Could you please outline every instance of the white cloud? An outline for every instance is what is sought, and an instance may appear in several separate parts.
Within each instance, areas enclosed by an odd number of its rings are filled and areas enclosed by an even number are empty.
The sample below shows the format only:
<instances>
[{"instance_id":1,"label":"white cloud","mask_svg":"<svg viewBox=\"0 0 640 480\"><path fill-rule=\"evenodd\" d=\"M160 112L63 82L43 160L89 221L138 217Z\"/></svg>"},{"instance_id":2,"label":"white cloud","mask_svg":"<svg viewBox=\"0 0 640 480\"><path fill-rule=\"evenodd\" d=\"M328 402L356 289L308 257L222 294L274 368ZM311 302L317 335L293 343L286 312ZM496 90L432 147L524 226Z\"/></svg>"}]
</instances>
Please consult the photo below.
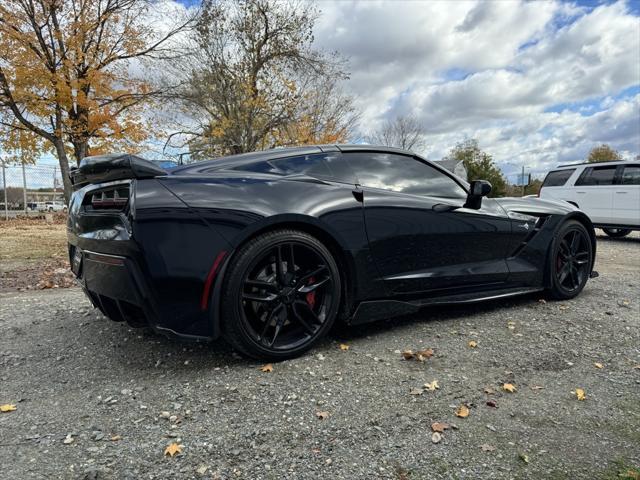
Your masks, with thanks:
<instances>
[{"instance_id":1,"label":"white cloud","mask_svg":"<svg viewBox=\"0 0 640 480\"><path fill-rule=\"evenodd\" d=\"M592 10L564 2L482 2L341 2L321 2L322 15L315 31L317 44L328 50L340 52L350 60L351 79L344 85L358 97L358 103L363 112L363 132L375 128L386 118L410 112L421 118L429 132L428 140L431 146L426 153L432 158L438 159L460 140L474 136L502 164L524 162L537 172L561 161L582 159L593 144L605 142L626 153L640 152L640 111L637 91L622 97L619 92L640 85L640 19L630 12L627 3L604 4ZM517 168L506 166L507 171Z\"/></svg>"}]
</instances>

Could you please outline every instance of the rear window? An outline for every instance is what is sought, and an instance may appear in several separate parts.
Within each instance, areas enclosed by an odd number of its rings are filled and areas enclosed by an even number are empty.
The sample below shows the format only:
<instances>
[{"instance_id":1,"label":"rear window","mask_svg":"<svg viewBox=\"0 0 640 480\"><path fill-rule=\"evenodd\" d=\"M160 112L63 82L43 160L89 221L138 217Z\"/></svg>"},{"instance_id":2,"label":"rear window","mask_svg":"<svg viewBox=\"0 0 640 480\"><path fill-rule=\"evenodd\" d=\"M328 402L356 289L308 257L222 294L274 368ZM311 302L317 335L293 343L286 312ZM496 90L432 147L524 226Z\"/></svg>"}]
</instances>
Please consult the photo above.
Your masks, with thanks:
<instances>
[{"instance_id":1,"label":"rear window","mask_svg":"<svg viewBox=\"0 0 640 480\"><path fill-rule=\"evenodd\" d=\"M625 166L623 171L621 180L621 184L626 185L640 185L640 166Z\"/></svg>"},{"instance_id":2,"label":"rear window","mask_svg":"<svg viewBox=\"0 0 640 480\"><path fill-rule=\"evenodd\" d=\"M549 172L544 181L542 187L563 186L576 169L568 169L566 170L561 170L553 171Z\"/></svg>"},{"instance_id":3,"label":"rear window","mask_svg":"<svg viewBox=\"0 0 640 480\"><path fill-rule=\"evenodd\" d=\"M588 186L609 185L613 185L617 166L604 166L600 167L592 167L586 168L582 174L576 182L576 186Z\"/></svg>"}]
</instances>

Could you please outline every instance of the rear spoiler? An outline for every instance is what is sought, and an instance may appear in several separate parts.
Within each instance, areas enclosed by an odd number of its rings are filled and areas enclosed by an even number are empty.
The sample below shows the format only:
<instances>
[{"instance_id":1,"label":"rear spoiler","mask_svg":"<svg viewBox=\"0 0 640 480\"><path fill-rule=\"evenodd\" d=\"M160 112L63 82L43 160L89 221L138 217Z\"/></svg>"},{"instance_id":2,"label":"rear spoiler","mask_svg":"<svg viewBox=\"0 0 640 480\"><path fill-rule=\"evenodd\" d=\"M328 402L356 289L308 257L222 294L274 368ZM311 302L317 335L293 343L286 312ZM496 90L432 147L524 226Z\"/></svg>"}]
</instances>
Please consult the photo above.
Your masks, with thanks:
<instances>
[{"instance_id":1,"label":"rear spoiler","mask_svg":"<svg viewBox=\"0 0 640 480\"><path fill-rule=\"evenodd\" d=\"M127 154L112 154L108 155L92 156L83 158L78 167L71 167L69 176L74 189L78 189L88 184L105 182L123 179L138 178L150 178L167 175L167 171L153 163L138 156Z\"/></svg>"}]
</instances>

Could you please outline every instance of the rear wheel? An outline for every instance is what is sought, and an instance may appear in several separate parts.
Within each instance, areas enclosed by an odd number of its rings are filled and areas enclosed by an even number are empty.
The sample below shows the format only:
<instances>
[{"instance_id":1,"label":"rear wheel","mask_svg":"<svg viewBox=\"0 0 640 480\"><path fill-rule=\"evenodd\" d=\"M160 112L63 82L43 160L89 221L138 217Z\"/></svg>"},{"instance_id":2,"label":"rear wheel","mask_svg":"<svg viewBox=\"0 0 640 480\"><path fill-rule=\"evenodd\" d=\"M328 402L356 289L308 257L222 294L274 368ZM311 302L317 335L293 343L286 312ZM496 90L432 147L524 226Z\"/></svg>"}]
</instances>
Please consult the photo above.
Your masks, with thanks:
<instances>
[{"instance_id":1,"label":"rear wheel","mask_svg":"<svg viewBox=\"0 0 640 480\"><path fill-rule=\"evenodd\" d=\"M619 238L624 237L630 234L631 230L630 229L612 228L605 228L602 230L606 233L605 234L612 238Z\"/></svg>"},{"instance_id":2,"label":"rear wheel","mask_svg":"<svg viewBox=\"0 0 640 480\"><path fill-rule=\"evenodd\" d=\"M224 322L223 329L225 338L239 351L254 358L278 360L294 357L308 350L329 330L337 315L340 303L341 282L337 264L328 249L316 238L304 232L293 230L283 230L260 235L243 246L232 259L225 284L222 309Z\"/></svg>"},{"instance_id":3,"label":"rear wheel","mask_svg":"<svg viewBox=\"0 0 640 480\"><path fill-rule=\"evenodd\" d=\"M570 220L560 227L554 242L551 259L551 274L552 286L549 294L558 299L568 299L577 296L583 289L589 277L593 259L593 249L588 232L580 222L574 220Z\"/></svg>"}]
</instances>

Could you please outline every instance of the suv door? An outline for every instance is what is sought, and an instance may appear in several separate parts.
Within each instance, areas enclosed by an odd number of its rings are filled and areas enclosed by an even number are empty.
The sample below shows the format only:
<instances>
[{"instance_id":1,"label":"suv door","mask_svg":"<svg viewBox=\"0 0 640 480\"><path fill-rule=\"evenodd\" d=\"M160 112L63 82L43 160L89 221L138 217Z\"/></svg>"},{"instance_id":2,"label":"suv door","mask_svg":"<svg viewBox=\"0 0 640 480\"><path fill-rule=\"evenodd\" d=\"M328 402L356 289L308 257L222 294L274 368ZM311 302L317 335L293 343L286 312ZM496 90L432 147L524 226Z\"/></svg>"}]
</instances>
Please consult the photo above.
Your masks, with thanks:
<instances>
[{"instance_id":1,"label":"suv door","mask_svg":"<svg viewBox=\"0 0 640 480\"><path fill-rule=\"evenodd\" d=\"M621 225L640 226L640 165L624 165L621 169L619 177L616 181L613 197L612 219L612 223Z\"/></svg>"},{"instance_id":2,"label":"suv door","mask_svg":"<svg viewBox=\"0 0 640 480\"><path fill-rule=\"evenodd\" d=\"M463 287L475 287L504 282L508 275L506 257L509 251L511 232L511 223L505 211L493 200L484 198L482 208L478 210L463 208L468 194L463 186L447 173L420 159L404 155L374 152L350 152L344 154L355 173L363 193L365 222L370 248L380 274L393 293L414 293Z\"/></svg>"},{"instance_id":3,"label":"suv door","mask_svg":"<svg viewBox=\"0 0 640 480\"><path fill-rule=\"evenodd\" d=\"M612 218L613 196L615 188L614 183L617 165L605 165L601 166L586 167L575 183L576 202L579 208L589 216L593 223L600 224L609 224L613 223Z\"/></svg>"}]
</instances>

